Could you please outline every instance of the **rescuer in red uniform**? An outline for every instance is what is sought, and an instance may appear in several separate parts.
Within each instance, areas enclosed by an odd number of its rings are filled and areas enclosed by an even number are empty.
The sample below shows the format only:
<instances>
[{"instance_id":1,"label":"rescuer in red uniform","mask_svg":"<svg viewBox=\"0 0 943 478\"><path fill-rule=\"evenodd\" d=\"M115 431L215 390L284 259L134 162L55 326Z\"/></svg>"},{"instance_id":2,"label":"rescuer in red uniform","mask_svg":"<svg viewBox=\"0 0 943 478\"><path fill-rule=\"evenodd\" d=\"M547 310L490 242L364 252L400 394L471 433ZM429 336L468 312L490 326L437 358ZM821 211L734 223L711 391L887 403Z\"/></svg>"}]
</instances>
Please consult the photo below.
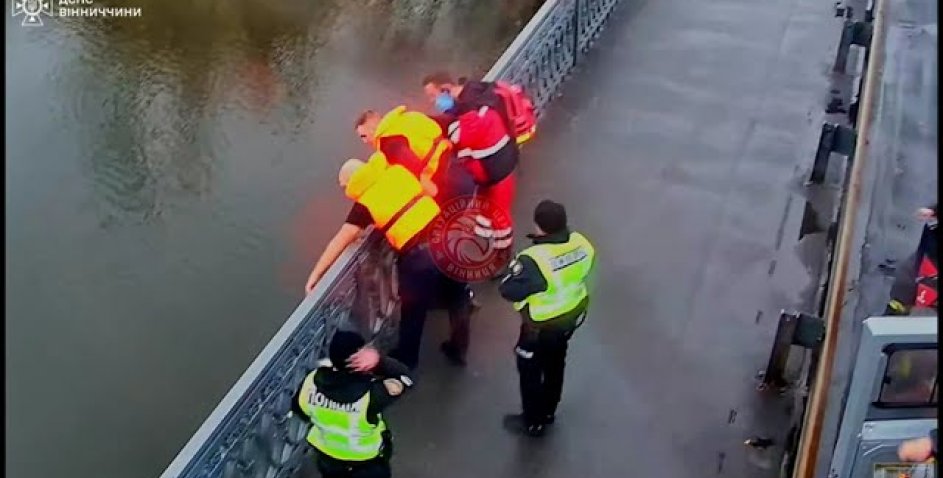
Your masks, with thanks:
<instances>
[{"instance_id":1,"label":"rescuer in red uniform","mask_svg":"<svg viewBox=\"0 0 943 478\"><path fill-rule=\"evenodd\" d=\"M512 246L513 236L511 210L515 193L516 181L514 173L519 159L519 149L502 99L495 94L491 83L468 80L458 85L447 73L437 73L423 78L423 88L429 98L434 101L436 109L442 116L437 118L454 146L458 159L471 174L479 188L478 194L506 212L501 218L476 217L477 226L474 231L480 236L491 238L494 249L506 249Z\"/></svg>"}]
</instances>

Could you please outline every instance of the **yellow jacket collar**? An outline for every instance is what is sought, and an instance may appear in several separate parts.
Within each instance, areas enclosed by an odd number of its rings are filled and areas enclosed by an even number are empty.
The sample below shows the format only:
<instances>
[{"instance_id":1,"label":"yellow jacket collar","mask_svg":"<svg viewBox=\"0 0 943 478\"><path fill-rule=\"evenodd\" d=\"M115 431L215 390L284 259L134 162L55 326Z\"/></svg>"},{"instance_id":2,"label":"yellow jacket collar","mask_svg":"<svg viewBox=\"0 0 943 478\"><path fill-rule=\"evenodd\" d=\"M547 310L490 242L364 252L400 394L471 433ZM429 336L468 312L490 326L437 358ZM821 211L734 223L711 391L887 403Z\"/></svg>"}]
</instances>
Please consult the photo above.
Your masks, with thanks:
<instances>
[{"instance_id":1,"label":"yellow jacket collar","mask_svg":"<svg viewBox=\"0 0 943 478\"><path fill-rule=\"evenodd\" d=\"M380 138L381 138L387 133L406 111L407 109L405 105L401 105L394 108L386 114L384 116L377 125L375 132L375 142L378 143ZM378 147L377 143L374 147Z\"/></svg>"}]
</instances>

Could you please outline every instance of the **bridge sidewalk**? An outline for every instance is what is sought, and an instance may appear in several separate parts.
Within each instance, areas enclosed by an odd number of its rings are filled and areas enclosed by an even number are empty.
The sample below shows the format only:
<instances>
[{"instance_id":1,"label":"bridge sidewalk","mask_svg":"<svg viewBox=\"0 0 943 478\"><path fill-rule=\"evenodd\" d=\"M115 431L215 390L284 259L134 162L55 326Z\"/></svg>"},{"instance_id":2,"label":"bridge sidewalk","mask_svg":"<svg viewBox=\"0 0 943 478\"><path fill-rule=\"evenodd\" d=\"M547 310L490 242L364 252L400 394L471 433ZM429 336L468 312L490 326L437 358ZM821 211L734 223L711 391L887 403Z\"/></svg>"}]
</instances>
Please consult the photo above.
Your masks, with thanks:
<instances>
[{"instance_id":1,"label":"bridge sidewalk","mask_svg":"<svg viewBox=\"0 0 943 478\"><path fill-rule=\"evenodd\" d=\"M789 403L754 392L754 374L765 365L780 308L804 308L814 293L822 248L821 234L797 241L804 201L800 186L811 164L829 85L829 72L841 26L831 3L814 0L725 1L681 0L624 1L581 70L566 84L566 96L552 104L536 141L526 148L515 216L522 234L530 225L530 214L539 199L552 198L567 205L573 226L596 242L600 263L590 320L572 341L563 401L554 430L540 441L508 436L500 426L502 413L518 411L517 378L512 351L519 323L511 308L496 295L494 283L477 287L484 307L475 319L470 364L464 371L447 366L437 350L447 322L433 315L427 325L419 388L392 411L389 418L396 437L395 477L597 477L636 476L685 477L725 476L753 478L776 475L775 451L754 456L741 442L754 434L774 436L781 445Z\"/></svg>"}]
</instances>

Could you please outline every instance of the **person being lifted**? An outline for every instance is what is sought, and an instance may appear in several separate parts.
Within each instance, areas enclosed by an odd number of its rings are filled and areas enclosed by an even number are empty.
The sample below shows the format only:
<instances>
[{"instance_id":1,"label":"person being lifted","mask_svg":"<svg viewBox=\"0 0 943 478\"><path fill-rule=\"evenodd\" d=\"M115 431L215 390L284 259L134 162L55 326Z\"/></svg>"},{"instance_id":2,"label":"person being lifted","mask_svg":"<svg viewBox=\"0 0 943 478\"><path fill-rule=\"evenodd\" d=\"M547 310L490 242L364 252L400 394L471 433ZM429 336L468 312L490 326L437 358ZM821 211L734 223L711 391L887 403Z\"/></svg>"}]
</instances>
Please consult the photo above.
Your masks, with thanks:
<instances>
[{"instance_id":1,"label":"person being lifted","mask_svg":"<svg viewBox=\"0 0 943 478\"><path fill-rule=\"evenodd\" d=\"M449 340L442 344L441 350L453 364L464 365L469 342L470 316L472 312L470 291L468 285L454 280L441 272L432 258L428 243L433 222L441 213L440 207L432 197L432 185L428 182L423 184L404 166L387 162L384 155L373 155L367 164L355 158L346 161L339 171L338 180L347 197L355 202L345 222L326 247L310 274L305 286L305 292L310 293L330 267L347 247L354 242L365 229L372 225L383 234L397 255L398 290L401 303L401 320L399 326L399 343L392 355L412 369L417 367L422 334L428 309L443 303L448 311L451 331Z\"/></svg>"},{"instance_id":2,"label":"person being lifted","mask_svg":"<svg viewBox=\"0 0 943 478\"><path fill-rule=\"evenodd\" d=\"M589 292L587 283L595 261L595 249L583 234L569 230L565 208L561 204L545 199L536 208L534 214L536 233L529 235L534 244L520 252L510 266L508 274L499 285L499 293L519 311L522 319L519 339L515 349L523 414L505 415L504 425L509 431L536 436L543 435L546 426L554 423L557 406L561 398L568 341L585 318L589 303Z\"/></svg>"},{"instance_id":3,"label":"person being lifted","mask_svg":"<svg viewBox=\"0 0 943 478\"><path fill-rule=\"evenodd\" d=\"M492 239L492 246L496 249L509 249L513 243L511 209L515 194L516 181L514 173L519 161L519 149L504 102L495 92L492 83L474 81L454 82L449 74L441 72L425 76L422 81L424 90L428 98L434 102L435 108L442 116L438 118L449 139L455 146L457 158L471 174L479 188L478 194L505 212L501 217L476 216L475 234Z\"/></svg>"},{"instance_id":4,"label":"person being lifted","mask_svg":"<svg viewBox=\"0 0 943 478\"><path fill-rule=\"evenodd\" d=\"M320 362L318 368L306 376L293 402L293 412L308 418L311 424L307 437L308 443L314 448L317 467L323 478L387 478L391 476L389 461L392 453L392 436L381 413L415 384L405 365L393 359L382 356L358 334L350 331L337 331L331 339L327 360Z\"/></svg>"}]
</instances>

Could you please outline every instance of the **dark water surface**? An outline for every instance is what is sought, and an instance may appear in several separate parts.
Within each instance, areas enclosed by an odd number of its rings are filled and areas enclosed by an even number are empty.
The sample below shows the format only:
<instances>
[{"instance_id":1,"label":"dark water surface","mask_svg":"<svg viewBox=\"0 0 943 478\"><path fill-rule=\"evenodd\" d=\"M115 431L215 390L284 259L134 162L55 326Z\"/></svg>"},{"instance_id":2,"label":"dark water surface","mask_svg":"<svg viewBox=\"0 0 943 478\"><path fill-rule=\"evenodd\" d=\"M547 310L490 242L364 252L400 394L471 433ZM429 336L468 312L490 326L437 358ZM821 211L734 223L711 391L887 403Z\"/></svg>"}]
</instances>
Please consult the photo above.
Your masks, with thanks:
<instances>
[{"instance_id":1,"label":"dark water surface","mask_svg":"<svg viewBox=\"0 0 943 478\"><path fill-rule=\"evenodd\" d=\"M361 108L390 108L402 100L419 106L419 76L434 66L483 74L537 7L538 0L428 0L196 1L123 0L122 6L143 8L141 18L44 18L44 27L22 28L21 17L7 19L6 270L7 475L17 477L145 477L158 475L298 303L308 269L346 212L346 202L336 185L336 169L345 158L368 154L352 132L352 122Z\"/></svg>"}]
</instances>

